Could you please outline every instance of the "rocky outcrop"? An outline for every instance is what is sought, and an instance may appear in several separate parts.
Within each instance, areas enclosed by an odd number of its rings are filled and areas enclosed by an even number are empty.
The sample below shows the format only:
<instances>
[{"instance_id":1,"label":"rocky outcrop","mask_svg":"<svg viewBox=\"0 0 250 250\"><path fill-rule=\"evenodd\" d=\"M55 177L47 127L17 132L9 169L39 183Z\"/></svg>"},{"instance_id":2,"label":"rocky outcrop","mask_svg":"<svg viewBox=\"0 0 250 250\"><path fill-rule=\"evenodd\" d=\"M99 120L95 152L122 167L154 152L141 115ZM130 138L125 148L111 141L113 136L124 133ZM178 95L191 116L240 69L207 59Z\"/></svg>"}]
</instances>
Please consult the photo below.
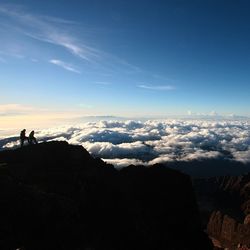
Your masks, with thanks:
<instances>
[{"instance_id":1,"label":"rocky outcrop","mask_svg":"<svg viewBox=\"0 0 250 250\"><path fill-rule=\"evenodd\" d=\"M220 245L231 250L237 249L238 246L242 246L250 248L250 223L249 225L250 217L250 173L239 176L226 176L222 177L198 180L194 182L197 193L198 200L200 201L200 208L204 211L204 201L210 201L210 206L206 206L207 210L205 214L209 214L208 218L207 231L210 236L220 242Z\"/></svg>"},{"instance_id":2,"label":"rocky outcrop","mask_svg":"<svg viewBox=\"0 0 250 250\"><path fill-rule=\"evenodd\" d=\"M238 244L239 245L250 246L250 225L245 223L244 224L240 223L239 223L234 219L227 215L222 216L221 212L217 211L213 212L208 223L207 230L210 236L220 241L221 245L228 248L229 249L237 249Z\"/></svg>"},{"instance_id":3,"label":"rocky outcrop","mask_svg":"<svg viewBox=\"0 0 250 250\"><path fill-rule=\"evenodd\" d=\"M63 142L49 142L25 147L14 150L0 152L0 249L7 250L23 247L29 250L51 249L56 250L67 249L111 249L141 249L208 250L213 248L207 236L202 230L197 206L190 178L186 175L159 165L148 168L141 166L130 166L119 171L112 166L99 159L92 158L86 150L80 146L73 146Z\"/></svg>"}]
</instances>

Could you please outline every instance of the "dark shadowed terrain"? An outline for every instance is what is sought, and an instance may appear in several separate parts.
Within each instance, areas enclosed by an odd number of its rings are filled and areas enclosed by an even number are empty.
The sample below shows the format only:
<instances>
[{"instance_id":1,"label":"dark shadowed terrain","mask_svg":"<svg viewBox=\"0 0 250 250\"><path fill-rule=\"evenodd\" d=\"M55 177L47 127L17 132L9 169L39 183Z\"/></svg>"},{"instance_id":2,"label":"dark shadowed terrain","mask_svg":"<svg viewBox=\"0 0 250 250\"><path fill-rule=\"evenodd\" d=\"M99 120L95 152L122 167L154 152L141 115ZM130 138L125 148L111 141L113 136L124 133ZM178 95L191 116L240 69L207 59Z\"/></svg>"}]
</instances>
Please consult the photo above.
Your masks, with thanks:
<instances>
[{"instance_id":1,"label":"dark shadowed terrain","mask_svg":"<svg viewBox=\"0 0 250 250\"><path fill-rule=\"evenodd\" d=\"M148 168L141 166L130 166L119 171L99 159L92 158L82 146L72 146L65 142L49 142L7 151L0 151L0 249L7 250L23 247L28 250L61 249L73 250L80 249L136 249L207 250L212 249L211 242L208 237L203 231L199 212L190 176L159 165Z\"/></svg>"},{"instance_id":2,"label":"dark shadowed terrain","mask_svg":"<svg viewBox=\"0 0 250 250\"><path fill-rule=\"evenodd\" d=\"M250 249L250 173L237 176L226 176L204 179L198 179L194 181L194 187L197 193L197 197L199 202L200 212L201 210L204 226L207 226L207 232L214 241L223 248L232 250L236 249L239 244L243 245L245 248L241 249Z\"/></svg>"},{"instance_id":3,"label":"dark shadowed terrain","mask_svg":"<svg viewBox=\"0 0 250 250\"><path fill-rule=\"evenodd\" d=\"M243 163L238 161L225 159L204 159L202 160L184 161L180 161L170 162L166 164L165 165L170 168L176 169L189 175L194 178L207 178L223 176L237 176L246 174L250 172L250 163Z\"/></svg>"}]
</instances>

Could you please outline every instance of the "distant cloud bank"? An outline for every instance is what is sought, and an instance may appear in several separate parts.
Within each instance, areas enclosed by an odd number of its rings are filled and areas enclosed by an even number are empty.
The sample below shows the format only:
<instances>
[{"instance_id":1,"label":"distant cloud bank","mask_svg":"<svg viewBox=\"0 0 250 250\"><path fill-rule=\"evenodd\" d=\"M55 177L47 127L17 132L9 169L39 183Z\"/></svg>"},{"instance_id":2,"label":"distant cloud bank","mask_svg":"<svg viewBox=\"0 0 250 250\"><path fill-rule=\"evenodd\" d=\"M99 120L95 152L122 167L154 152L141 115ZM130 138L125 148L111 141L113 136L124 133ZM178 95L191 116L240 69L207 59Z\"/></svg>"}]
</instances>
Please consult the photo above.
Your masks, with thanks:
<instances>
[{"instance_id":1,"label":"distant cloud bank","mask_svg":"<svg viewBox=\"0 0 250 250\"><path fill-rule=\"evenodd\" d=\"M242 162L250 162L250 121L232 121L178 120L166 120L162 121L152 120L144 122L129 120L131 121L103 121L86 123L76 126L67 126L44 130L37 132L37 137L40 141L49 140L65 140L72 144L79 144L83 146L93 155L101 158L119 167L129 165L164 163L172 161L186 161L206 159L230 159ZM0 139L0 147L5 148L11 148L19 143L17 137Z\"/></svg>"}]
</instances>

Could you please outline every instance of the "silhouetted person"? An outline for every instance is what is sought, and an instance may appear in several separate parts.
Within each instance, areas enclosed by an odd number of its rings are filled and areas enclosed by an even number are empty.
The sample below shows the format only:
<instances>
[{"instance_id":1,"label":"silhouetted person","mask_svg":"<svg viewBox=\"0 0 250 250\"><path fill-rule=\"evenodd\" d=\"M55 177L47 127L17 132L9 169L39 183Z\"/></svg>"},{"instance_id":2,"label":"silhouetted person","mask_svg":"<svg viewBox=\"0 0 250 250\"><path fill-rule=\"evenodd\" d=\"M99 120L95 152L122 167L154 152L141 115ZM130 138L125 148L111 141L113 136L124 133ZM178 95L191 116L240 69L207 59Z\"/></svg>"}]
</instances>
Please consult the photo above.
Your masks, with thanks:
<instances>
[{"instance_id":1,"label":"silhouetted person","mask_svg":"<svg viewBox=\"0 0 250 250\"><path fill-rule=\"evenodd\" d=\"M29 143L29 138L27 137L25 133L26 133L26 129L23 129L20 134L20 142L22 148L23 146L24 142L26 139Z\"/></svg>"},{"instance_id":2,"label":"silhouetted person","mask_svg":"<svg viewBox=\"0 0 250 250\"><path fill-rule=\"evenodd\" d=\"M29 140L29 144L37 144L37 141L35 137L34 136L34 131L31 131L29 135L28 142Z\"/></svg>"}]
</instances>

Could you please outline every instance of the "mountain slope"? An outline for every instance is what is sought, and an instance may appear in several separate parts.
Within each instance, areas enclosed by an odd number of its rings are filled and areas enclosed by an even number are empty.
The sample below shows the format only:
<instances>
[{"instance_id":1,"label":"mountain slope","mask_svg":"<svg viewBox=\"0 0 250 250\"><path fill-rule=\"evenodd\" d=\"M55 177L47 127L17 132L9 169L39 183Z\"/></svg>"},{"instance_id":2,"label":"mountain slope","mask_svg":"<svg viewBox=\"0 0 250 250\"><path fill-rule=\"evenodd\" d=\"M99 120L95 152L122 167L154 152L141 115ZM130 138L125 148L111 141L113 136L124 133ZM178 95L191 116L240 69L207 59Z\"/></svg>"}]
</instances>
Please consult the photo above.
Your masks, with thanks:
<instances>
[{"instance_id":1,"label":"mountain slope","mask_svg":"<svg viewBox=\"0 0 250 250\"><path fill-rule=\"evenodd\" d=\"M125 249L156 249L201 250L212 249L210 240L202 230L197 206L190 178L186 175L159 165L150 168L130 166L120 171L98 159L93 159L83 147L70 145L65 142L48 142L7 151L0 152L0 249L15 249L21 246L31 250L54 249Z\"/></svg>"}]
</instances>

